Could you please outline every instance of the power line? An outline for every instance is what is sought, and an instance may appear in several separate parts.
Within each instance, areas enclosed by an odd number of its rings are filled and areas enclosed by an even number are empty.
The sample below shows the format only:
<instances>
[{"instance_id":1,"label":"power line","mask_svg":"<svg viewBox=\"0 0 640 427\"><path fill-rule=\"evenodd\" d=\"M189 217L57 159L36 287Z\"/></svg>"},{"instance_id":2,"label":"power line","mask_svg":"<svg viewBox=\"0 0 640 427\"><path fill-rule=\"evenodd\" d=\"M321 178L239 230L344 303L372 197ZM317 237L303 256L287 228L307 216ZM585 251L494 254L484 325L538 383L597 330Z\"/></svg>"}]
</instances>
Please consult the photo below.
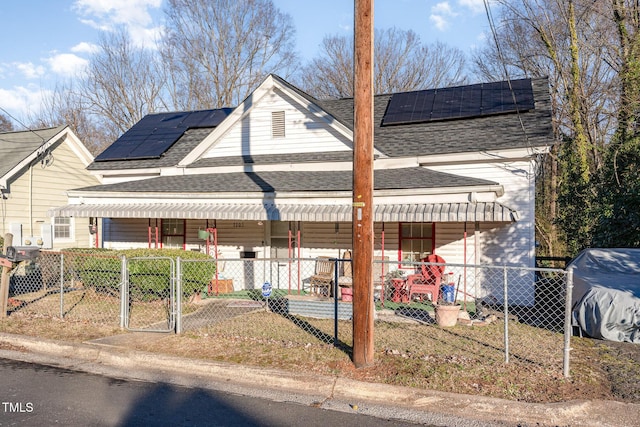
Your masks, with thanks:
<instances>
[{"instance_id":1,"label":"power line","mask_svg":"<svg viewBox=\"0 0 640 427\"><path fill-rule=\"evenodd\" d=\"M39 138L41 139L43 143L47 141L40 135L32 129L31 128L27 126L15 117L8 112L7 110L0 106L0 110L6 115L12 119L28 131L34 134Z\"/></svg>"},{"instance_id":2,"label":"power line","mask_svg":"<svg viewBox=\"0 0 640 427\"><path fill-rule=\"evenodd\" d=\"M499 43L497 33L488 0L483 0L483 2L489 23L490 28L494 41L499 61L503 68L504 77L508 84L516 110L516 113L528 147L532 149L523 121L521 113L517 103L515 92L513 89L506 62Z\"/></svg>"}]
</instances>

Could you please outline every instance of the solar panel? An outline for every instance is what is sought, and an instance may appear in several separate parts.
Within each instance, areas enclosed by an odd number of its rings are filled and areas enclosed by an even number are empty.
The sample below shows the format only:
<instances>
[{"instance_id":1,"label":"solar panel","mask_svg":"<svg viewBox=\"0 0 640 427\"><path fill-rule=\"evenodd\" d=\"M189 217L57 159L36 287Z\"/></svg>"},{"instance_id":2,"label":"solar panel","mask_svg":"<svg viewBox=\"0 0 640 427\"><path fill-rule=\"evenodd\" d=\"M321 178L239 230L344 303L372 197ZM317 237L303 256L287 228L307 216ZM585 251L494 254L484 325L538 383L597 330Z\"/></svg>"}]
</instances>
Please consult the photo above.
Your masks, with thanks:
<instances>
[{"instance_id":1,"label":"solar panel","mask_svg":"<svg viewBox=\"0 0 640 427\"><path fill-rule=\"evenodd\" d=\"M233 111L227 107L222 109L150 114L144 117L94 159L97 161L104 161L146 159L160 158L189 128L215 127L219 124Z\"/></svg>"},{"instance_id":2,"label":"solar panel","mask_svg":"<svg viewBox=\"0 0 640 427\"><path fill-rule=\"evenodd\" d=\"M392 125L416 123L481 116L528 110L534 108L534 99L530 79L521 79L510 82L495 82L428 90L408 92L393 94L389 102L381 125Z\"/></svg>"}]
</instances>

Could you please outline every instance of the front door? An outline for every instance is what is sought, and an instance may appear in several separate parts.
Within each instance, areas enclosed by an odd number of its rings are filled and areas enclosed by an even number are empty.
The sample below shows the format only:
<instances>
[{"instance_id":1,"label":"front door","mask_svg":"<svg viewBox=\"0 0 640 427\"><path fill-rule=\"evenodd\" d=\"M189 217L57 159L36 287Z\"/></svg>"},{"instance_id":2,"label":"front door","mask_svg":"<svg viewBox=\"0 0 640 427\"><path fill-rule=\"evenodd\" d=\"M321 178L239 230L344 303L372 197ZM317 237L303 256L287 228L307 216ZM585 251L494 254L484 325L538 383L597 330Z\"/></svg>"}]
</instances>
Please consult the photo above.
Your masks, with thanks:
<instances>
[{"instance_id":1,"label":"front door","mask_svg":"<svg viewBox=\"0 0 640 427\"><path fill-rule=\"evenodd\" d=\"M286 289L291 286L295 286L292 266L293 260L297 255L297 223L293 222L279 221L271 221L271 239L270 246L272 262L277 263L276 271L277 277L271 279L275 288Z\"/></svg>"}]
</instances>

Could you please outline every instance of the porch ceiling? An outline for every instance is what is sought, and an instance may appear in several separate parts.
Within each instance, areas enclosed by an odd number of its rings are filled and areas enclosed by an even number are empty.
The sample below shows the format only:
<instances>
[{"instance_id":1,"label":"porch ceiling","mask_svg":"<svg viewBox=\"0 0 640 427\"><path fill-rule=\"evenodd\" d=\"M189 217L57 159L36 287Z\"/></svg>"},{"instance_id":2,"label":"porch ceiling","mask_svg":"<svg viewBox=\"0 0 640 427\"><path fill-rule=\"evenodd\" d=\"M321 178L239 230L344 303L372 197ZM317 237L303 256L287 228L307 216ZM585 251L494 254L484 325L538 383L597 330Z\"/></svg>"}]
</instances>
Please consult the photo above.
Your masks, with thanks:
<instances>
[{"instance_id":1,"label":"porch ceiling","mask_svg":"<svg viewBox=\"0 0 640 427\"><path fill-rule=\"evenodd\" d=\"M321 222L348 222L352 220L352 209L350 205L340 205L278 204L266 203L262 205L246 204L169 203L140 203L136 204L72 204L49 210L49 215L57 217L139 218L166 218L238 220L265 220ZM518 212L497 202L484 202L470 203L451 203L380 205L374 206L374 222L513 222L518 220Z\"/></svg>"}]
</instances>

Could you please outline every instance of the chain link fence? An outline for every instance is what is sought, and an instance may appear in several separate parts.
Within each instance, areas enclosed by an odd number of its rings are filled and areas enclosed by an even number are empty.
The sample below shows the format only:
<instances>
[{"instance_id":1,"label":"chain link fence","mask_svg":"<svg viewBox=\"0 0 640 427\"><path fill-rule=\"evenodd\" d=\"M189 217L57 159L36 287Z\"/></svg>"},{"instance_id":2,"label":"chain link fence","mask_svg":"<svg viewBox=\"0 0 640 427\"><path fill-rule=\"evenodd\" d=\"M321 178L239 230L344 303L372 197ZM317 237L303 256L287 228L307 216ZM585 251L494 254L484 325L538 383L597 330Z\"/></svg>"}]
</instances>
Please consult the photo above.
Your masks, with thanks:
<instances>
[{"instance_id":1,"label":"chain link fence","mask_svg":"<svg viewBox=\"0 0 640 427\"><path fill-rule=\"evenodd\" d=\"M22 261L11 272L8 311L9 316L47 316L118 326L122 329L182 333L194 331L223 339L241 336L248 339L303 343L313 341L350 348L353 341L353 293L352 260L323 257L312 259L189 259L162 257L136 257L130 258L92 253L42 251L36 261ZM567 309L567 279L565 270L450 264L389 262L387 257L376 257L372 266L375 325L394 324L397 331L405 325L437 325L440 319L437 313L440 307L457 306L455 324L482 327L494 323L500 325L501 339L491 345L500 347L507 361L511 356L524 359L533 351L542 351L531 333L521 333L529 328L535 328L538 336L565 334L566 340L552 340L558 347L544 349L555 362L567 364L570 313Z\"/></svg>"},{"instance_id":2,"label":"chain link fence","mask_svg":"<svg viewBox=\"0 0 640 427\"><path fill-rule=\"evenodd\" d=\"M55 317L99 324L108 323L118 324L121 316L121 304L122 260L118 257L77 252L54 252L42 251L36 260L24 261L19 263L10 271L8 311L9 316Z\"/></svg>"},{"instance_id":3,"label":"chain link fence","mask_svg":"<svg viewBox=\"0 0 640 427\"><path fill-rule=\"evenodd\" d=\"M352 341L352 302L334 298L337 260L326 258L320 260L310 259L290 260L268 259L233 259L213 261L180 260L179 304L177 332L204 328L207 334L223 337L241 336L252 338L306 343L311 338L322 343L350 346ZM192 279L202 268L212 272L210 265L214 266L212 278L203 286L201 281ZM330 269L324 269L324 265L328 265Z\"/></svg>"}]
</instances>

